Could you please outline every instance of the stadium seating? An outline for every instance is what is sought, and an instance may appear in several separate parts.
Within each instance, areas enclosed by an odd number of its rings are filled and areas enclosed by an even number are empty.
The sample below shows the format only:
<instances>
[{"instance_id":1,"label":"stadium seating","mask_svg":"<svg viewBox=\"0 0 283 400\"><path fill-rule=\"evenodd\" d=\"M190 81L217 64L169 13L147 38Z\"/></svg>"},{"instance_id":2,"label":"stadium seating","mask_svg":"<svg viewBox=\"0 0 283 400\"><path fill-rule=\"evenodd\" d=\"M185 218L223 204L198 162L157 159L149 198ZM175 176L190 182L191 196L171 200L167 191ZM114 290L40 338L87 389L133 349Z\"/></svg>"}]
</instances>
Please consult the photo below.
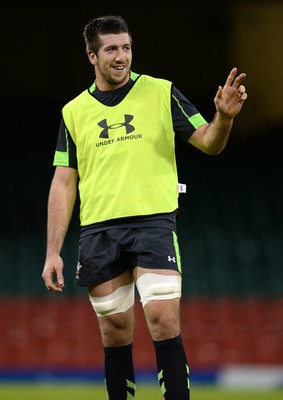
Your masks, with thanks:
<instances>
[{"instance_id":1,"label":"stadium seating","mask_svg":"<svg viewBox=\"0 0 283 400\"><path fill-rule=\"evenodd\" d=\"M227 164L224 170L221 162L210 161L197 171L191 169L183 181L188 182L188 196L180 198L181 212L178 222L178 231L183 267L182 333L191 368L215 368L224 364L283 364L283 270L282 215L283 191L280 165L259 163L255 166L244 163ZM0 370L34 368L38 370L79 368L83 369L102 368L103 357L98 326L84 289L75 287L74 282L77 252L78 228L76 220L71 227L63 251L65 270L66 287L62 296L46 292L41 276L45 253L45 203L41 215L32 207L33 203L26 199L19 210L12 207L4 192L3 203L7 213L6 217L7 228L0 241L0 257L2 265L0 272L0 320L2 344L0 348ZM147 330L140 303L136 301L136 326L134 346L134 354L138 369L155 368L154 351ZM32 182L39 181L31 173L25 184L31 188L33 195L38 196ZM3 184L10 190L15 190L8 178L3 177ZM16 229L8 218L10 214L14 214Z\"/></svg>"}]
</instances>

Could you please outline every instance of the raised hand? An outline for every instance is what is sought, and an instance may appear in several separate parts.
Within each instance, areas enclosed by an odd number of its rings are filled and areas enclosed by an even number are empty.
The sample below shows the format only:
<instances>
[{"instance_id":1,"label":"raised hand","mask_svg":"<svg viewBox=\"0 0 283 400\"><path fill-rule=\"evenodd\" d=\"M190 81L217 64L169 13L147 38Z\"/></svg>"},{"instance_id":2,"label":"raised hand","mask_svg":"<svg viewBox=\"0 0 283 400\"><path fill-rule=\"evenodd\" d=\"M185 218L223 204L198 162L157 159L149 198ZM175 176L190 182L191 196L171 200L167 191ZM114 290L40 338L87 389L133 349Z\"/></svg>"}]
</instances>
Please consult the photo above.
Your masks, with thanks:
<instances>
[{"instance_id":1,"label":"raised hand","mask_svg":"<svg viewBox=\"0 0 283 400\"><path fill-rule=\"evenodd\" d=\"M219 86L214 101L217 111L224 116L228 118L234 118L238 114L241 109L244 102L248 98L245 87L242 83L246 77L246 73L242 73L236 77L237 72L237 68L234 67L227 78L226 82L224 86Z\"/></svg>"}]
</instances>

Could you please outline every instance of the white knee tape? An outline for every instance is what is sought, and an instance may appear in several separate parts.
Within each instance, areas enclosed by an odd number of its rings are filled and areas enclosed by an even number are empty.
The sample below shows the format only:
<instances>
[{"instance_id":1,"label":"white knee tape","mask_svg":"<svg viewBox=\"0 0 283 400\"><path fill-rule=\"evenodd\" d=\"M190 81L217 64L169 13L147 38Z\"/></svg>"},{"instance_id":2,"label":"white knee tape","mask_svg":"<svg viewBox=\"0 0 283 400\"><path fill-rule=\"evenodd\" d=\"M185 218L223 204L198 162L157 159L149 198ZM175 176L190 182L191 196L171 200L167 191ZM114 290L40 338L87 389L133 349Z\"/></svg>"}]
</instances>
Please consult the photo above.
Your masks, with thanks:
<instances>
[{"instance_id":1,"label":"white knee tape","mask_svg":"<svg viewBox=\"0 0 283 400\"><path fill-rule=\"evenodd\" d=\"M127 311L134 304L135 292L133 283L121 287L117 289L112 293L106 296L99 297L95 297L89 296L92 305L98 317L100 317L118 313Z\"/></svg>"},{"instance_id":2,"label":"white knee tape","mask_svg":"<svg viewBox=\"0 0 283 400\"><path fill-rule=\"evenodd\" d=\"M176 298L181 297L181 275L162 275L154 273L145 273L137 279L136 285L140 296L143 307L149 302L153 300L164 300Z\"/></svg>"}]
</instances>

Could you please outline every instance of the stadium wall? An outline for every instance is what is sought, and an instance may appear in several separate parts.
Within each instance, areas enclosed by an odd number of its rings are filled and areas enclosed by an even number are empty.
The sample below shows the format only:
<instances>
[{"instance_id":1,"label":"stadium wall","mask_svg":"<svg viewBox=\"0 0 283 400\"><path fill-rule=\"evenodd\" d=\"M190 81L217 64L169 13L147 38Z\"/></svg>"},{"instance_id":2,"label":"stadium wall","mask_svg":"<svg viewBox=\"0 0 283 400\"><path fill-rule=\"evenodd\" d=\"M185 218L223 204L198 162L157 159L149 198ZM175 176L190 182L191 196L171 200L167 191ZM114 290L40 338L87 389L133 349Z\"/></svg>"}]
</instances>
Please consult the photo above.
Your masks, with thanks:
<instances>
[{"instance_id":1,"label":"stadium wall","mask_svg":"<svg viewBox=\"0 0 283 400\"><path fill-rule=\"evenodd\" d=\"M283 355L283 299L274 300L260 299L239 300L233 299L192 299L182 299L182 335L188 354L192 380L198 382L227 384L232 385L238 382L255 384L258 376L258 383L267 385L283 383L282 375ZM2 326L0 354L0 380L22 380L65 379L102 380L103 370L103 351L98 326L90 304L86 298L54 298L51 294L50 298L2 298L0 305L0 325ZM147 330L141 305L137 302L135 308L136 315L134 345L134 357L138 378L155 379L155 362L153 346ZM260 374L254 376L254 368L258 371L263 365L268 372L263 381ZM251 375L251 380L244 379L247 366Z\"/></svg>"}]
</instances>

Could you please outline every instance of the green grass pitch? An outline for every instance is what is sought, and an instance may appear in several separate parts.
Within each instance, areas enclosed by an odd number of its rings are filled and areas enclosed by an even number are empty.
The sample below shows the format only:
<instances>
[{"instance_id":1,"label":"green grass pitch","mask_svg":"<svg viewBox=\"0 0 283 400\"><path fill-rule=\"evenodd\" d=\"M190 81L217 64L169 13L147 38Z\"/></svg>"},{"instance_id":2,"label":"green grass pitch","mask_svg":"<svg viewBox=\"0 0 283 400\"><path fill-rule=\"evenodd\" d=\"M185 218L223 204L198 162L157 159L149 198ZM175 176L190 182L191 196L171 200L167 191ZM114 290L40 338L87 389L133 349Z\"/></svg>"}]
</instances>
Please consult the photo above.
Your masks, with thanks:
<instances>
[{"instance_id":1,"label":"green grass pitch","mask_svg":"<svg viewBox=\"0 0 283 400\"><path fill-rule=\"evenodd\" d=\"M4 400L52 400L56 399L65 400L91 399L98 400L107 400L107 396L104 386L98 385L52 384L36 384L32 385L28 384L0 384L0 398ZM222 389L212 386L196 386L191 389L191 399L194 400L243 400L260 399L278 400L283 398L283 390L244 390L240 389L238 390ZM163 400L158 387L152 385L138 384L136 394L135 400Z\"/></svg>"}]
</instances>

